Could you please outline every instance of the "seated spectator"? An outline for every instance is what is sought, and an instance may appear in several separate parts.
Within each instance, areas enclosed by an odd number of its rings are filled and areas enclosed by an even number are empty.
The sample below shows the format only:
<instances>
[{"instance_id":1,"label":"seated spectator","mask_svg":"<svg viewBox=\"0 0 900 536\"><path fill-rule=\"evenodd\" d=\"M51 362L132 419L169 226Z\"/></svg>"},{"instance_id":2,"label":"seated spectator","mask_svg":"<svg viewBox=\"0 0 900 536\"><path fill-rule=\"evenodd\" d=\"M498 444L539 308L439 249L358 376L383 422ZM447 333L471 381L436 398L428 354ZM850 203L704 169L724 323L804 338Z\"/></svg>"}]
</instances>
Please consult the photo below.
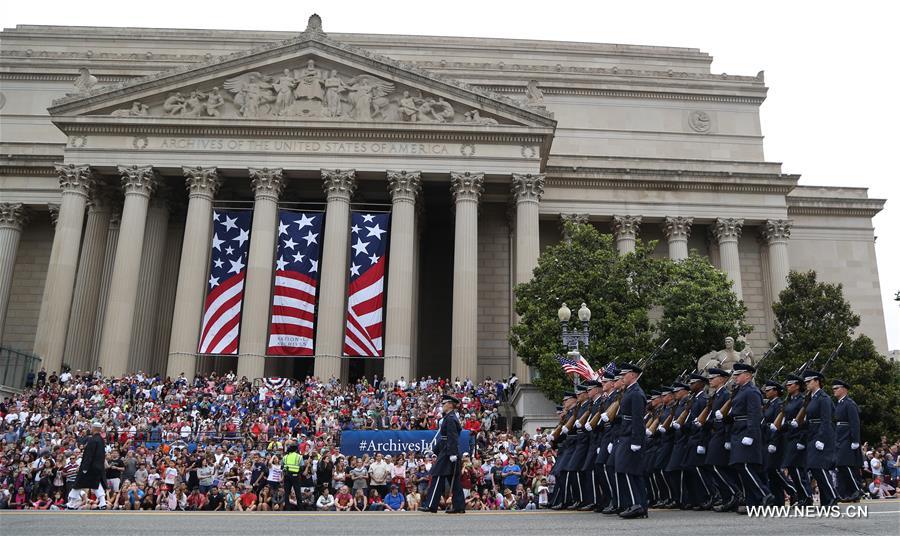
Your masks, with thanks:
<instances>
[{"instance_id":1,"label":"seated spectator","mask_svg":"<svg viewBox=\"0 0 900 536\"><path fill-rule=\"evenodd\" d=\"M329 487L326 485L322 487L322 491L318 498L316 502L316 509L319 511L333 511L335 508L335 500L334 496L330 492Z\"/></svg>"},{"instance_id":2,"label":"seated spectator","mask_svg":"<svg viewBox=\"0 0 900 536\"><path fill-rule=\"evenodd\" d=\"M391 491L384 497L384 511L404 511L405 505L404 495L399 492L399 486L393 483L390 487Z\"/></svg>"},{"instance_id":3,"label":"seated spectator","mask_svg":"<svg viewBox=\"0 0 900 536\"><path fill-rule=\"evenodd\" d=\"M406 496L406 509L409 511L417 511L421 505L421 495L416 488L411 488L409 493Z\"/></svg>"},{"instance_id":4,"label":"seated spectator","mask_svg":"<svg viewBox=\"0 0 900 536\"><path fill-rule=\"evenodd\" d=\"M354 511L363 511L367 510L368 501L362 489L357 489L353 498L353 502L350 508Z\"/></svg>"},{"instance_id":5,"label":"seated spectator","mask_svg":"<svg viewBox=\"0 0 900 536\"><path fill-rule=\"evenodd\" d=\"M352 507L353 500L353 496L350 494L349 489L346 485L342 485L335 499L335 507L336 511L350 511Z\"/></svg>"},{"instance_id":6,"label":"seated spectator","mask_svg":"<svg viewBox=\"0 0 900 536\"><path fill-rule=\"evenodd\" d=\"M236 504L236 510L241 511L257 511L257 504L258 496L254 493L252 488L249 484L245 484L239 500Z\"/></svg>"},{"instance_id":7,"label":"seated spectator","mask_svg":"<svg viewBox=\"0 0 900 536\"><path fill-rule=\"evenodd\" d=\"M368 504L368 511L384 511L384 504L380 495L377 489L371 489Z\"/></svg>"}]
</instances>

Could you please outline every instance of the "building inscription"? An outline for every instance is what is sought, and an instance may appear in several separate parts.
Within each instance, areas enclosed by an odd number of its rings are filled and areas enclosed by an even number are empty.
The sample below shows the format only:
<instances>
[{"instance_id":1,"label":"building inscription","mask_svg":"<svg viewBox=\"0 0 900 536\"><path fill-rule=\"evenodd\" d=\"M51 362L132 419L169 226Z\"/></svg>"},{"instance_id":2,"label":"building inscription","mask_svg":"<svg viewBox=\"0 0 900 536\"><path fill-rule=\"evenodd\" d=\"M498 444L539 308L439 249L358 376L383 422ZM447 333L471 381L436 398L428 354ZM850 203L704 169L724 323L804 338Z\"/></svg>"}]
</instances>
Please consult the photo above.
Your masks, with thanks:
<instances>
[{"instance_id":1,"label":"building inscription","mask_svg":"<svg viewBox=\"0 0 900 536\"><path fill-rule=\"evenodd\" d=\"M243 151L285 153L369 154L439 156L451 154L447 144L411 142L358 142L336 141L286 140L219 138L163 138L156 141L157 149L172 150Z\"/></svg>"}]
</instances>

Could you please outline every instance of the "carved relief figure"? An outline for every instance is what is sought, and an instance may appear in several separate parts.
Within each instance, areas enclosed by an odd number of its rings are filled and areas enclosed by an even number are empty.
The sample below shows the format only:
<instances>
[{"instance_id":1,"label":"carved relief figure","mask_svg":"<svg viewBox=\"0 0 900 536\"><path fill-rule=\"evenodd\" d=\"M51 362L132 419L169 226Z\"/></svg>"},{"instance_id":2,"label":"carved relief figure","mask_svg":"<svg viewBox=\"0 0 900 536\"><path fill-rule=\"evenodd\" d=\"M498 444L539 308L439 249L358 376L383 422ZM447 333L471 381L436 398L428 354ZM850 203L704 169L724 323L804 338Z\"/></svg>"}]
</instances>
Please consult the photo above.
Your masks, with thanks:
<instances>
[{"instance_id":1,"label":"carved relief figure","mask_svg":"<svg viewBox=\"0 0 900 536\"><path fill-rule=\"evenodd\" d=\"M359 75L349 80L348 85L349 93L348 97L353 107L351 113L354 119L365 121L370 121L378 117L386 119L384 111L390 103L388 95L394 91L394 84L368 75Z\"/></svg>"},{"instance_id":2,"label":"carved relief figure","mask_svg":"<svg viewBox=\"0 0 900 536\"><path fill-rule=\"evenodd\" d=\"M291 74L290 69L284 69L283 74L277 79L273 85L276 95L275 105L273 111L277 115L284 115L294 101L293 90L297 83Z\"/></svg>"},{"instance_id":3,"label":"carved relief figure","mask_svg":"<svg viewBox=\"0 0 900 536\"><path fill-rule=\"evenodd\" d=\"M526 104L532 106L542 106L544 103L542 90L538 86L538 80L530 80L527 85L526 90Z\"/></svg>"},{"instance_id":4,"label":"carved relief figure","mask_svg":"<svg viewBox=\"0 0 900 536\"><path fill-rule=\"evenodd\" d=\"M138 101L132 103L131 108L120 109L116 110L111 113L112 116L121 117L149 116L149 106L145 105Z\"/></svg>"},{"instance_id":5,"label":"carved relief figure","mask_svg":"<svg viewBox=\"0 0 900 536\"><path fill-rule=\"evenodd\" d=\"M275 102L275 96L272 92L272 85L265 76L258 72L252 72L227 80L224 84L224 88L234 94L234 101L243 117L255 118L268 113L270 108L269 103Z\"/></svg>"},{"instance_id":6,"label":"carved relief figure","mask_svg":"<svg viewBox=\"0 0 900 536\"><path fill-rule=\"evenodd\" d=\"M79 93L85 93L91 90L98 82L98 80L95 76L91 75L88 69L84 67L79 69L79 76L74 82L74 86L78 94Z\"/></svg>"},{"instance_id":7,"label":"carved relief figure","mask_svg":"<svg viewBox=\"0 0 900 536\"><path fill-rule=\"evenodd\" d=\"M325 79L324 83L325 91L325 102L326 106L322 114L327 117L338 117L342 115L342 97L341 93L348 90L344 83L338 75L336 70L331 70L329 77Z\"/></svg>"},{"instance_id":8,"label":"carved relief figure","mask_svg":"<svg viewBox=\"0 0 900 536\"><path fill-rule=\"evenodd\" d=\"M188 117L199 117L205 111L205 107L201 102L201 98L205 97L205 94L202 94L197 91L192 91L189 97L185 100L181 115Z\"/></svg>"},{"instance_id":9,"label":"carved relief figure","mask_svg":"<svg viewBox=\"0 0 900 536\"><path fill-rule=\"evenodd\" d=\"M225 101L219 91L219 87L214 87L211 92L207 97L205 107L207 115L214 117L218 117L220 115L219 108L224 105Z\"/></svg>"},{"instance_id":10,"label":"carved relief figure","mask_svg":"<svg viewBox=\"0 0 900 536\"><path fill-rule=\"evenodd\" d=\"M481 117L478 110L472 110L464 114L465 120L467 122L484 125L495 125L499 124L497 120L492 118L486 117Z\"/></svg>"},{"instance_id":11,"label":"carved relief figure","mask_svg":"<svg viewBox=\"0 0 900 536\"><path fill-rule=\"evenodd\" d=\"M434 107L440 109L434 112L435 118L440 122L453 122L455 116L455 112L451 104L442 98L438 98L437 102L435 103Z\"/></svg>"},{"instance_id":12,"label":"carved relief figure","mask_svg":"<svg viewBox=\"0 0 900 536\"><path fill-rule=\"evenodd\" d=\"M166 115L179 115L185 106L185 101L180 92L176 92L165 99L163 106L163 110Z\"/></svg>"},{"instance_id":13,"label":"carved relief figure","mask_svg":"<svg viewBox=\"0 0 900 536\"><path fill-rule=\"evenodd\" d=\"M409 91L404 91L402 97L399 101L399 120L407 122L415 122L419 115L418 107L414 98L410 96Z\"/></svg>"},{"instance_id":14,"label":"carved relief figure","mask_svg":"<svg viewBox=\"0 0 900 536\"><path fill-rule=\"evenodd\" d=\"M310 59L307 63L307 67L299 73L298 80L298 84L294 92L296 99L315 99L321 101L324 99L321 74L317 68L316 70L314 60Z\"/></svg>"}]
</instances>

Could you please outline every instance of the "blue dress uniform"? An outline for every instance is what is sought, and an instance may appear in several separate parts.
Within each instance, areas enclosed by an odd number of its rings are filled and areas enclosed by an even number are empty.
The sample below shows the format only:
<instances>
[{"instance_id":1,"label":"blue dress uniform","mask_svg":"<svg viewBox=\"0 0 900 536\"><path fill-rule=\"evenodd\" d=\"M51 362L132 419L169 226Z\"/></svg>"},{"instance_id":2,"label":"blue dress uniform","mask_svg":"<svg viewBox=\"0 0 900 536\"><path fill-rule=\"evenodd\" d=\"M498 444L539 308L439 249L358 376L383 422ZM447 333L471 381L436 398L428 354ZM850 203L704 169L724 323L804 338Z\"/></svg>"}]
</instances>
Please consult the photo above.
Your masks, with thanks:
<instances>
[{"instance_id":1,"label":"blue dress uniform","mask_svg":"<svg viewBox=\"0 0 900 536\"><path fill-rule=\"evenodd\" d=\"M671 487L675 494L675 502L682 508L686 507L683 465L684 453L686 446L687 437L685 428L689 425L685 419L685 426L681 427L677 422L683 413L690 411L690 397L685 397L677 402L674 409L674 418L667 433L671 435L672 446L668 462L665 469ZM673 392L685 391L689 388L684 383L676 383L672 385Z\"/></svg>"},{"instance_id":2,"label":"blue dress uniform","mask_svg":"<svg viewBox=\"0 0 900 536\"><path fill-rule=\"evenodd\" d=\"M617 491L615 465L615 445L621 423L621 417L617 416L612 422L602 422L602 429L599 447L599 451L595 460L595 465L600 465L603 469L601 484L604 494L604 508L601 513L608 514L614 514L621 510L621 502ZM610 392L605 401L606 410L618 399L621 393L617 389Z\"/></svg>"},{"instance_id":3,"label":"blue dress uniform","mask_svg":"<svg viewBox=\"0 0 900 536\"><path fill-rule=\"evenodd\" d=\"M686 491L685 502L697 510L709 509L712 505L713 494L704 468L706 448L708 441L708 432L702 428L697 419L707 405L707 396L704 390L707 379L699 374L691 374L689 384L693 386L699 383L705 386L691 396L690 412L685 425L687 438L683 461Z\"/></svg>"},{"instance_id":4,"label":"blue dress uniform","mask_svg":"<svg viewBox=\"0 0 900 536\"><path fill-rule=\"evenodd\" d=\"M863 494L859 484L859 472L864 463L860 446L860 421L858 405L848 396L844 396L836 402L834 414L835 420L836 450L837 490L843 500L858 501ZM832 383L833 387L841 387L850 390L849 384L840 380L834 380Z\"/></svg>"},{"instance_id":5,"label":"blue dress uniform","mask_svg":"<svg viewBox=\"0 0 900 536\"><path fill-rule=\"evenodd\" d=\"M671 455L674 442L674 435L669 432L664 426L669 417L675 409L675 405L671 403L663 406L659 419L660 424L655 434L658 442L658 447L655 454L653 464L653 474L656 480L659 497L653 507L668 508L674 506L674 499L671 485L668 478L666 478L665 469ZM671 387L666 387L662 389L662 396L669 396L672 392Z\"/></svg>"},{"instance_id":6,"label":"blue dress uniform","mask_svg":"<svg viewBox=\"0 0 900 536\"><path fill-rule=\"evenodd\" d=\"M726 442L730 448L730 424L717 415L731 396L726 386L722 384L713 395L714 400L705 426L709 432L705 463L714 477L714 482L720 503L714 509L718 511L727 511L736 507L739 501L738 478L729 463L730 452L726 447ZM710 368L706 370L710 378L715 377L729 378L730 373L718 368Z\"/></svg>"},{"instance_id":7,"label":"blue dress uniform","mask_svg":"<svg viewBox=\"0 0 900 536\"><path fill-rule=\"evenodd\" d=\"M431 481L429 488L426 494L427 504L426 509L432 512L436 512L439 504L439 493L443 494L444 488L449 481L452 498L452 513L461 513L465 511L465 500L460 480L460 470L461 462L459 448L459 436L462 428L455 411L452 410L445 414L440 424L435 450L437 457L430 471ZM458 406L459 400L449 395L444 395L443 402L452 402Z\"/></svg>"},{"instance_id":8,"label":"blue dress uniform","mask_svg":"<svg viewBox=\"0 0 900 536\"><path fill-rule=\"evenodd\" d=\"M615 459L619 499L624 510L619 514L622 518L645 517L649 506L646 493L646 485L644 481L644 451L646 437L644 421L646 398L644 393L636 381L624 390L619 413L623 423L618 435ZM638 374L643 371L635 365L625 364L619 368L624 373L632 372Z\"/></svg>"},{"instance_id":9,"label":"blue dress uniform","mask_svg":"<svg viewBox=\"0 0 900 536\"><path fill-rule=\"evenodd\" d=\"M796 501L797 491L791 482L787 480L781 468L784 455L784 443L781 430L775 427L775 422L783 407L783 401L780 397L783 387L775 381L768 381L763 388L766 393L774 391L779 396L766 400L763 412L763 422L761 426L761 433L765 447L764 458L764 471L769 484L769 488L774 497L776 505L783 505L785 493L790 495L792 503Z\"/></svg>"},{"instance_id":10,"label":"blue dress uniform","mask_svg":"<svg viewBox=\"0 0 900 536\"><path fill-rule=\"evenodd\" d=\"M557 457L552 472L555 478L555 485L553 493L550 498L550 504L552 509L561 509L567 498L566 495L568 485L567 476L563 468L572 454L572 441L567 431L560 433L556 440L557 450ZM566 423L577 410L576 406L566 411L562 419L562 423ZM574 392L565 392L563 398L563 402L576 396Z\"/></svg>"},{"instance_id":11,"label":"blue dress uniform","mask_svg":"<svg viewBox=\"0 0 900 536\"><path fill-rule=\"evenodd\" d=\"M647 446L644 460L645 464L644 470L650 504L654 504L660 500L660 494L655 475L655 466L656 454L660 445L659 435L650 431L649 426L651 422L661 415L663 408L660 406L647 411L645 418L645 427L647 427ZM659 398L660 394L660 390L653 390L648 400L648 406L652 406L653 401Z\"/></svg>"},{"instance_id":12,"label":"blue dress uniform","mask_svg":"<svg viewBox=\"0 0 900 536\"><path fill-rule=\"evenodd\" d=\"M804 404L804 396L799 393L788 397L784 405L784 416L782 425L783 445L783 456L781 467L786 470L789 479L797 493L797 506L812 506L812 492L806 464L806 429L797 426L796 418ZM797 384L802 384L802 378L792 374L786 377L786 385Z\"/></svg>"},{"instance_id":13,"label":"blue dress uniform","mask_svg":"<svg viewBox=\"0 0 900 536\"><path fill-rule=\"evenodd\" d=\"M760 426L762 419L762 395L759 389L753 384L751 380L736 389L730 412L730 416L734 419L730 439L731 446L729 462L737 472L743 488L746 506L771 505L774 500L762 473L763 454L762 436ZM755 372L755 367L742 363L736 363L732 371L736 374L751 374Z\"/></svg>"},{"instance_id":14,"label":"blue dress uniform","mask_svg":"<svg viewBox=\"0 0 900 536\"><path fill-rule=\"evenodd\" d=\"M592 478L594 482L594 492L595 512L601 512L608 505L610 496L606 480L605 468L602 463L597 463L601 450L606 448L603 442L603 437L605 429L602 422L598 420L598 424L589 431L591 438L586 463L590 463L592 468ZM608 393L605 393L600 396L595 404L596 411L589 420L588 427L596 414L597 413L602 413L607 410L611 400ZM601 381L612 381L603 378Z\"/></svg>"},{"instance_id":15,"label":"blue dress uniform","mask_svg":"<svg viewBox=\"0 0 900 536\"><path fill-rule=\"evenodd\" d=\"M835 433L832 422L833 408L832 399L820 387L810 397L807 407L804 425L807 429L806 446L806 463L819 489L821 506L831 506L837 504L837 495L830 478L829 472L834 466ZM806 371L803 375L804 381L808 383L813 380L824 381L824 377L817 371Z\"/></svg>"},{"instance_id":16,"label":"blue dress uniform","mask_svg":"<svg viewBox=\"0 0 900 536\"><path fill-rule=\"evenodd\" d=\"M586 456L589 439L588 434L580 427L573 424L574 429L569 431L572 441L572 453L563 468L566 473L570 488L567 493L568 500L564 503L567 507L576 508L583 506L583 485L580 470ZM576 416L576 423L591 411L591 400L584 400L579 404ZM582 384L576 387L576 393L581 394L586 392L587 388Z\"/></svg>"},{"instance_id":17,"label":"blue dress uniform","mask_svg":"<svg viewBox=\"0 0 900 536\"><path fill-rule=\"evenodd\" d=\"M597 437L592 429L588 429L591 421L603 405L603 398L597 395L596 399L589 400L588 418L584 426L580 428L580 439L585 447L578 470L581 495L581 504L579 508L584 511L592 510L596 507L597 499L597 481L594 469L594 463L596 456L596 449ZM581 384L588 389L599 388L600 383L594 380L590 380Z\"/></svg>"}]
</instances>

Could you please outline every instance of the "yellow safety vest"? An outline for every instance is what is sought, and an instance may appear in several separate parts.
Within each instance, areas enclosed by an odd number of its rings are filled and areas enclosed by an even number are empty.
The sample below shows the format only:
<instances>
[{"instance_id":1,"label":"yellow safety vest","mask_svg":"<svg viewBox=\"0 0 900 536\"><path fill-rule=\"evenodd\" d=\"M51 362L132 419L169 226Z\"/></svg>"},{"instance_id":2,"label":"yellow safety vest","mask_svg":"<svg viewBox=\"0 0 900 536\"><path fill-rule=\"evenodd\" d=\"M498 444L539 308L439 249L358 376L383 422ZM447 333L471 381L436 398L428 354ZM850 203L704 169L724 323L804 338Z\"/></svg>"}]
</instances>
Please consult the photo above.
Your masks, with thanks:
<instances>
[{"instance_id":1,"label":"yellow safety vest","mask_svg":"<svg viewBox=\"0 0 900 536\"><path fill-rule=\"evenodd\" d=\"M298 474L300 471L300 466L301 456L295 452L291 452L286 455L283 459L283 465L285 469L289 472L293 474Z\"/></svg>"}]
</instances>

